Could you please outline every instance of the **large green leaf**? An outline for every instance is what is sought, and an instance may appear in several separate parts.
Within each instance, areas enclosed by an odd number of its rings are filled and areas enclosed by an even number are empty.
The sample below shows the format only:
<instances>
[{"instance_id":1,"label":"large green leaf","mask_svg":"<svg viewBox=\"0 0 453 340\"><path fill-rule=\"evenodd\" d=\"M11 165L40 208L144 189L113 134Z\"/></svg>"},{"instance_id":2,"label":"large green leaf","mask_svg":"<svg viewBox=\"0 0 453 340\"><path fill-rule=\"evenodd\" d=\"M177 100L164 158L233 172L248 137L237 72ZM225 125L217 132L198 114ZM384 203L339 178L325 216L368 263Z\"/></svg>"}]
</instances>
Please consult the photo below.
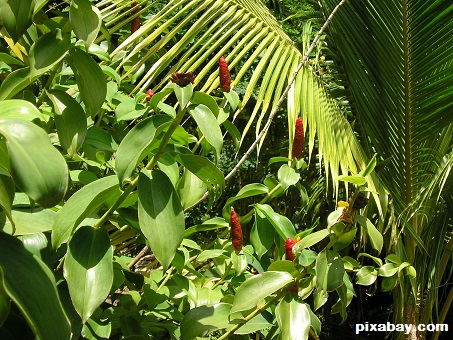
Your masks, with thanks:
<instances>
[{"instance_id":1,"label":"large green leaf","mask_svg":"<svg viewBox=\"0 0 453 340\"><path fill-rule=\"evenodd\" d=\"M282 288L294 280L292 275L286 272L282 272L268 271L248 278L238 289L236 293L230 314L241 311L248 310L256 306L260 301L269 296L277 290Z\"/></svg>"},{"instance_id":2,"label":"large green leaf","mask_svg":"<svg viewBox=\"0 0 453 340\"><path fill-rule=\"evenodd\" d=\"M58 212L52 226L52 246L56 249L62 244L67 242L72 232L82 221L86 217L92 213L108 199L119 192L119 185L116 176L108 176L90 183L79 190L75 193L70 198Z\"/></svg>"},{"instance_id":3,"label":"large green leaf","mask_svg":"<svg viewBox=\"0 0 453 340\"><path fill-rule=\"evenodd\" d=\"M231 207L235 201L245 198L255 196L266 194L269 192L268 187L262 184L258 183L251 183L243 186L235 196L228 199L222 211L223 215L226 219L229 219Z\"/></svg>"},{"instance_id":4,"label":"large green leaf","mask_svg":"<svg viewBox=\"0 0 453 340\"><path fill-rule=\"evenodd\" d=\"M78 38L84 41L87 50L95 39L100 29L101 23L101 15L99 10L88 0L72 0L70 8L69 15L71 26L74 32Z\"/></svg>"},{"instance_id":5,"label":"large green leaf","mask_svg":"<svg viewBox=\"0 0 453 340\"><path fill-rule=\"evenodd\" d=\"M90 55L79 48L73 47L70 51L68 62L73 70L81 97L87 108L87 112L92 115L96 114L101 107L105 100L107 92L107 85L104 73L98 64L92 59Z\"/></svg>"},{"instance_id":6,"label":"large green leaf","mask_svg":"<svg viewBox=\"0 0 453 340\"><path fill-rule=\"evenodd\" d=\"M11 303L11 301L5 290L4 286L3 273L1 267L0 268L0 328L2 327L4 322L7 318L8 317Z\"/></svg>"},{"instance_id":7,"label":"large green leaf","mask_svg":"<svg viewBox=\"0 0 453 340\"><path fill-rule=\"evenodd\" d=\"M133 128L124 138L118 148L116 158L116 164L115 171L121 184L126 180L130 178L135 170L138 163L146 156L153 141L159 126L170 121L170 117L166 115L155 115L142 121Z\"/></svg>"},{"instance_id":8,"label":"large green leaf","mask_svg":"<svg viewBox=\"0 0 453 340\"><path fill-rule=\"evenodd\" d=\"M29 122L15 119L0 120L0 133L6 138L11 167L12 174L16 184L23 191L32 199L44 207L51 207L59 203L63 198L68 186L69 174L67 166L63 157L52 145L49 138L44 130Z\"/></svg>"},{"instance_id":9,"label":"large green leaf","mask_svg":"<svg viewBox=\"0 0 453 340\"><path fill-rule=\"evenodd\" d=\"M138 183L139 205L139 220L140 228L147 239L156 258L166 270L171 263L178 247L182 243L185 225L183 210L176 192L170 180L162 171L156 170L149 171L145 169L140 173Z\"/></svg>"},{"instance_id":10,"label":"large green leaf","mask_svg":"<svg viewBox=\"0 0 453 340\"><path fill-rule=\"evenodd\" d=\"M200 104L195 105L191 105L188 110L196 122L198 127L208 142L208 143L212 145L215 150L216 160L219 161L220 154L223 144L223 140L222 133L216 118L213 112L206 105Z\"/></svg>"},{"instance_id":11,"label":"large green leaf","mask_svg":"<svg viewBox=\"0 0 453 340\"><path fill-rule=\"evenodd\" d=\"M71 299L76 310L82 319L83 324L87 321L99 305L107 298L113 283L113 251L107 231L103 228L96 229L88 226L83 226L76 231L68 244L68 249L64 264L64 276L67 282Z\"/></svg>"},{"instance_id":12,"label":"large green leaf","mask_svg":"<svg viewBox=\"0 0 453 340\"><path fill-rule=\"evenodd\" d=\"M194 175L193 173L186 169L183 174L177 186L177 191L180 198L183 209L186 209L194 204L203 196L207 189L206 186L201 179Z\"/></svg>"},{"instance_id":13,"label":"large green leaf","mask_svg":"<svg viewBox=\"0 0 453 340\"><path fill-rule=\"evenodd\" d=\"M13 72L9 74L0 86L0 100L3 100L12 98L19 92L25 88L30 85L29 75L30 73L30 67L24 67Z\"/></svg>"},{"instance_id":14,"label":"large green leaf","mask_svg":"<svg viewBox=\"0 0 453 340\"><path fill-rule=\"evenodd\" d=\"M78 102L67 93L59 90L48 91L48 96L52 102L54 107L55 113L54 117L60 144L63 148L67 150L69 155L72 157L76 154L78 150L83 144L87 131L87 124L85 112Z\"/></svg>"},{"instance_id":15,"label":"large green leaf","mask_svg":"<svg viewBox=\"0 0 453 340\"><path fill-rule=\"evenodd\" d=\"M15 191L15 185L13 179L11 175L7 170L0 166L0 207L4 210L10 221L12 221L12 217L11 212Z\"/></svg>"},{"instance_id":16,"label":"large green leaf","mask_svg":"<svg viewBox=\"0 0 453 340\"><path fill-rule=\"evenodd\" d=\"M18 119L31 121L37 118L44 121L44 116L34 105L27 101L18 99L13 99L7 100L2 101L0 112L0 119L16 118Z\"/></svg>"},{"instance_id":17,"label":"large green leaf","mask_svg":"<svg viewBox=\"0 0 453 340\"><path fill-rule=\"evenodd\" d=\"M55 280L51 271L44 263L27 251L19 240L5 233L0 232L0 272L2 272L2 277L0 281L3 281L6 292L19 308L34 332L40 339L70 339L71 334L70 323L64 311L58 295Z\"/></svg>"},{"instance_id":18,"label":"large green leaf","mask_svg":"<svg viewBox=\"0 0 453 340\"><path fill-rule=\"evenodd\" d=\"M277 306L276 311L277 321L281 331L281 338L291 340L307 340L311 324L310 311L309 313L310 308L303 302L299 299L294 299L288 296L281 300Z\"/></svg>"},{"instance_id":19,"label":"large green leaf","mask_svg":"<svg viewBox=\"0 0 453 340\"><path fill-rule=\"evenodd\" d=\"M270 222L264 215L263 213L256 209L255 215L255 219L253 227L251 231L250 237L250 241L253 246L255 252L259 258L267 252L270 248L274 242L275 231Z\"/></svg>"},{"instance_id":20,"label":"large green leaf","mask_svg":"<svg viewBox=\"0 0 453 340\"><path fill-rule=\"evenodd\" d=\"M71 42L69 33L64 33L59 29L45 34L42 36L31 46L29 54L30 70L30 80L41 75L49 70L60 62L68 52Z\"/></svg>"},{"instance_id":21,"label":"large green leaf","mask_svg":"<svg viewBox=\"0 0 453 340\"><path fill-rule=\"evenodd\" d=\"M35 208L32 213L29 209L20 210L16 208L12 210L12 218L14 222L16 230L14 235L22 235L46 232L50 231L52 228L56 214L56 212L52 210L48 209L43 209ZM13 228L10 222L6 222L5 226L3 230L8 233L12 233Z\"/></svg>"},{"instance_id":22,"label":"large green leaf","mask_svg":"<svg viewBox=\"0 0 453 340\"><path fill-rule=\"evenodd\" d=\"M262 213L268 220L282 239L285 240L288 238L293 238L296 234L295 229L293 225L290 220L286 217L273 211L272 207L266 204L254 204L254 208Z\"/></svg>"},{"instance_id":23,"label":"large green leaf","mask_svg":"<svg viewBox=\"0 0 453 340\"><path fill-rule=\"evenodd\" d=\"M34 0L12 1L2 0L4 1L0 1L0 25L5 27L6 31L16 43L19 39L32 23L32 18L34 7Z\"/></svg>"}]
</instances>

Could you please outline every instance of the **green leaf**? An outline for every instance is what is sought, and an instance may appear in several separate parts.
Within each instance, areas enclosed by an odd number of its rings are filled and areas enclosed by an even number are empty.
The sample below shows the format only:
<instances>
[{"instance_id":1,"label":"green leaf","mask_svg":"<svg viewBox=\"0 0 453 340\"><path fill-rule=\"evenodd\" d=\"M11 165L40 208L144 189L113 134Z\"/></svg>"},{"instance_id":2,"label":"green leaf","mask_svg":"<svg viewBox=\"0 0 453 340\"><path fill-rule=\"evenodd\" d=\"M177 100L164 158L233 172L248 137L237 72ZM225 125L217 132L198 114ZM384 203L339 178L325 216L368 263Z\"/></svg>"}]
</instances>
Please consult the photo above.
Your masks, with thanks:
<instances>
[{"instance_id":1,"label":"green leaf","mask_svg":"<svg viewBox=\"0 0 453 340\"><path fill-rule=\"evenodd\" d=\"M235 196L228 199L223 209L223 215L225 219L229 219L231 207L235 201L245 198L250 197L266 194L270 191L269 190L265 185L258 183L251 183L253 184L248 184L242 187L239 191Z\"/></svg>"},{"instance_id":2,"label":"green leaf","mask_svg":"<svg viewBox=\"0 0 453 340\"><path fill-rule=\"evenodd\" d=\"M118 148L116 158L116 165L115 170L121 185L125 180L129 179L135 170L138 163L142 161L145 156L150 152L149 148L153 141L159 126L171 120L170 116L164 115L154 115L142 121L133 128L124 138Z\"/></svg>"},{"instance_id":3,"label":"green leaf","mask_svg":"<svg viewBox=\"0 0 453 340\"><path fill-rule=\"evenodd\" d=\"M262 300L283 287L294 281L294 280L291 274L284 272L276 272L268 271L249 278L239 287L234 298L233 306L230 312L230 314L241 311L245 311L254 307Z\"/></svg>"},{"instance_id":4,"label":"green leaf","mask_svg":"<svg viewBox=\"0 0 453 340\"><path fill-rule=\"evenodd\" d=\"M297 270L293 261L285 260L279 260L272 262L267 269L269 271L281 271L289 273L294 277L298 274L298 270Z\"/></svg>"},{"instance_id":5,"label":"green leaf","mask_svg":"<svg viewBox=\"0 0 453 340\"><path fill-rule=\"evenodd\" d=\"M293 168L289 167L287 164L283 164L278 171L278 179L281 185L283 190L286 191L290 186L294 185L298 182L300 178L300 174Z\"/></svg>"},{"instance_id":6,"label":"green leaf","mask_svg":"<svg viewBox=\"0 0 453 340\"><path fill-rule=\"evenodd\" d=\"M177 185L177 191L180 198L183 209L185 209L193 205L203 196L207 189L203 181L188 170L186 168L180 180Z\"/></svg>"},{"instance_id":7,"label":"green leaf","mask_svg":"<svg viewBox=\"0 0 453 340\"><path fill-rule=\"evenodd\" d=\"M100 109L106 98L107 90L107 85L103 71L97 63L92 59L90 55L78 48L74 47L70 49L70 52L68 62L71 68L74 72L81 98L87 108L87 112L92 115L95 115Z\"/></svg>"},{"instance_id":8,"label":"green leaf","mask_svg":"<svg viewBox=\"0 0 453 340\"><path fill-rule=\"evenodd\" d=\"M4 26L9 35L13 40L14 42L18 42L21 37L30 26L32 23L32 19L34 7L34 0L23 0L19 1L0 1L0 25Z\"/></svg>"},{"instance_id":9,"label":"green leaf","mask_svg":"<svg viewBox=\"0 0 453 340\"><path fill-rule=\"evenodd\" d=\"M328 267L329 267L327 275L327 284L326 289L329 293L330 292L336 289L342 285L343 285L343 277L345 273L344 267L341 259L338 255L333 258L328 257Z\"/></svg>"},{"instance_id":10,"label":"green leaf","mask_svg":"<svg viewBox=\"0 0 453 340\"><path fill-rule=\"evenodd\" d=\"M1 267L0 268L0 328L2 327L9 314L10 309L11 301L5 290L4 286L3 273Z\"/></svg>"},{"instance_id":11,"label":"green leaf","mask_svg":"<svg viewBox=\"0 0 453 340\"><path fill-rule=\"evenodd\" d=\"M93 5L89 0L73 0L70 7L69 12L69 17L72 28L77 37L85 42L85 46L87 50L95 39L99 31L102 19L101 13L98 8Z\"/></svg>"},{"instance_id":12,"label":"green leaf","mask_svg":"<svg viewBox=\"0 0 453 340\"><path fill-rule=\"evenodd\" d=\"M303 250L305 248L311 247L322 240L331 233L328 229L324 229L319 231L318 231L308 235L303 238L298 242L294 245L293 250L294 253L297 254Z\"/></svg>"},{"instance_id":13,"label":"green leaf","mask_svg":"<svg viewBox=\"0 0 453 340\"><path fill-rule=\"evenodd\" d=\"M174 257L176 250L183 240L184 230L184 216L181 204L174 188L170 180L162 171L156 170L149 171L145 169L139 174L138 187L139 203L138 207L140 228L147 239L156 258L166 270Z\"/></svg>"},{"instance_id":14,"label":"green leaf","mask_svg":"<svg viewBox=\"0 0 453 340\"><path fill-rule=\"evenodd\" d=\"M69 321L64 311L58 296L55 280L51 271L44 263L27 251L21 241L5 233L0 233L0 275L6 292L19 308L29 324L36 336L42 339L70 339L71 335L71 330ZM43 312L43 303L45 303L45 312Z\"/></svg>"},{"instance_id":15,"label":"green leaf","mask_svg":"<svg viewBox=\"0 0 453 340\"><path fill-rule=\"evenodd\" d=\"M377 228L373 225L369 219L364 217L365 216L357 215L355 218L357 222L363 226L367 232L368 235L371 243L372 247L378 251L378 255L381 251L383 246L383 237L382 235Z\"/></svg>"},{"instance_id":16,"label":"green leaf","mask_svg":"<svg viewBox=\"0 0 453 340\"><path fill-rule=\"evenodd\" d=\"M374 283L376 281L378 273L374 267L370 266L364 266L357 272L356 277L356 283L362 285L370 285Z\"/></svg>"},{"instance_id":17,"label":"green leaf","mask_svg":"<svg viewBox=\"0 0 453 340\"><path fill-rule=\"evenodd\" d=\"M9 99L13 97L19 92L25 88L30 85L29 75L30 73L30 67L25 67L11 72L1 84L0 87L0 100Z\"/></svg>"},{"instance_id":18,"label":"green leaf","mask_svg":"<svg viewBox=\"0 0 453 340\"><path fill-rule=\"evenodd\" d=\"M176 84L173 83L169 85L168 84L167 88L173 89L178 101L181 108L185 108L189 101L191 100L193 92L193 85L189 83L187 86L181 87Z\"/></svg>"},{"instance_id":19,"label":"green leaf","mask_svg":"<svg viewBox=\"0 0 453 340\"><path fill-rule=\"evenodd\" d=\"M235 276L238 276L242 274L247 268L248 262L247 264L247 259L246 255L242 253L237 254L234 250L231 254L231 259L235 272Z\"/></svg>"},{"instance_id":20,"label":"green leaf","mask_svg":"<svg viewBox=\"0 0 453 340\"><path fill-rule=\"evenodd\" d=\"M359 175L365 177L369 176L376 166L377 163L376 158L376 153L369 162L366 167L366 168L361 171L360 171Z\"/></svg>"},{"instance_id":21,"label":"green leaf","mask_svg":"<svg viewBox=\"0 0 453 340\"><path fill-rule=\"evenodd\" d=\"M298 298L297 299L293 299L288 296L279 302L276 308L276 313L277 321L281 331L280 335L282 339L300 340L304 340L308 339L309 329L310 331L311 320L308 306Z\"/></svg>"},{"instance_id":22,"label":"green leaf","mask_svg":"<svg viewBox=\"0 0 453 340\"><path fill-rule=\"evenodd\" d=\"M399 269L398 266L392 263L387 263L385 264L379 268L378 273L379 276L388 277L392 276L397 273Z\"/></svg>"},{"instance_id":23,"label":"green leaf","mask_svg":"<svg viewBox=\"0 0 453 340\"><path fill-rule=\"evenodd\" d=\"M69 33L64 33L59 29L45 34L42 36L31 46L29 54L30 72L29 77L32 79L45 73L61 61L68 52L71 42Z\"/></svg>"},{"instance_id":24,"label":"green leaf","mask_svg":"<svg viewBox=\"0 0 453 340\"><path fill-rule=\"evenodd\" d=\"M360 175L353 175L349 176L345 175L341 175L337 177L336 180L351 183L360 186L366 184L366 179L364 176Z\"/></svg>"},{"instance_id":25,"label":"green leaf","mask_svg":"<svg viewBox=\"0 0 453 340\"><path fill-rule=\"evenodd\" d=\"M223 92L224 95L230 105L232 110L235 111L241 104L240 99L238 95L235 91L231 91L227 92Z\"/></svg>"},{"instance_id":26,"label":"green leaf","mask_svg":"<svg viewBox=\"0 0 453 340\"><path fill-rule=\"evenodd\" d=\"M62 155L51 144L48 136L44 130L29 122L15 119L0 120L0 133L6 138L11 169L16 185L32 199L37 202L43 207L51 207L59 203L63 198L68 187L69 175L68 169L65 161Z\"/></svg>"},{"instance_id":27,"label":"green leaf","mask_svg":"<svg viewBox=\"0 0 453 340\"><path fill-rule=\"evenodd\" d=\"M269 220L265 217L263 213L256 209L254 224L250 236L250 241L254 248L255 252L260 259L270 248L274 242L275 231L272 225Z\"/></svg>"},{"instance_id":28,"label":"green leaf","mask_svg":"<svg viewBox=\"0 0 453 340\"><path fill-rule=\"evenodd\" d=\"M295 229L293 225L290 220L286 217L273 211L272 207L268 205L262 204L254 204L254 208L262 213L269 221L280 236L284 241L288 238L293 238L296 234Z\"/></svg>"},{"instance_id":29,"label":"green leaf","mask_svg":"<svg viewBox=\"0 0 453 340\"><path fill-rule=\"evenodd\" d=\"M217 104L217 103L213 97L203 92L195 91L197 92L194 92L192 97L189 101L193 104L203 104L203 105L208 107L214 115L216 117L218 117L219 112L219 108Z\"/></svg>"},{"instance_id":30,"label":"green leaf","mask_svg":"<svg viewBox=\"0 0 453 340\"><path fill-rule=\"evenodd\" d=\"M223 144L223 138L222 133L214 113L210 110L208 106L201 104L195 105L189 105L189 111L192 116L196 122L198 127L203 134L207 141L215 150L216 162L218 162Z\"/></svg>"},{"instance_id":31,"label":"green leaf","mask_svg":"<svg viewBox=\"0 0 453 340\"><path fill-rule=\"evenodd\" d=\"M0 165L0 206L5 212L9 220L13 221L12 217L11 212L13 201L15 194L15 185L12 177L9 172Z\"/></svg>"},{"instance_id":32,"label":"green leaf","mask_svg":"<svg viewBox=\"0 0 453 340\"><path fill-rule=\"evenodd\" d=\"M31 103L27 101L18 99L12 99L3 101L0 109L0 119L4 119L15 118L23 120L31 121L37 118L43 121L45 120L41 112Z\"/></svg>"},{"instance_id":33,"label":"green leaf","mask_svg":"<svg viewBox=\"0 0 453 340\"><path fill-rule=\"evenodd\" d=\"M54 116L59 140L62 147L67 150L68 154L72 157L76 154L78 150L82 145L85 139L87 132L87 125L86 116L84 111L78 102L65 92L58 90L48 91L48 98L52 101L54 108L56 114Z\"/></svg>"},{"instance_id":34,"label":"green leaf","mask_svg":"<svg viewBox=\"0 0 453 340\"><path fill-rule=\"evenodd\" d=\"M58 212L52 227L52 245L55 250L62 244L67 242L72 232L87 216L96 211L96 209L104 203L104 201L119 192L119 187L117 179L115 176L108 176L90 183L73 194L70 198Z\"/></svg>"},{"instance_id":35,"label":"green leaf","mask_svg":"<svg viewBox=\"0 0 453 340\"><path fill-rule=\"evenodd\" d=\"M35 208L32 213L29 209L20 210L16 209L12 210L12 218L14 222L16 229L15 235L22 235L38 233L46 232L50 231L56 215L55 211L49 209L45 209ZM13 228L10 222L6 222L4 228L4 232L11 233Z\"/></svg>"},{"instance_id":36,"label":"green leaf","mask_svg":"<svg viewBox=\"0 0 453 340\"><path fill-rule=\"evenodd\" d=\"M99 305L107 298L113 283L113 251L107 231L103 228L95 229L89 226L83 226L76 231L68 244L68 249L64 263L64 276L67 282L72 302L83 323L87 321Z\"/></svg>"}]
</instances>

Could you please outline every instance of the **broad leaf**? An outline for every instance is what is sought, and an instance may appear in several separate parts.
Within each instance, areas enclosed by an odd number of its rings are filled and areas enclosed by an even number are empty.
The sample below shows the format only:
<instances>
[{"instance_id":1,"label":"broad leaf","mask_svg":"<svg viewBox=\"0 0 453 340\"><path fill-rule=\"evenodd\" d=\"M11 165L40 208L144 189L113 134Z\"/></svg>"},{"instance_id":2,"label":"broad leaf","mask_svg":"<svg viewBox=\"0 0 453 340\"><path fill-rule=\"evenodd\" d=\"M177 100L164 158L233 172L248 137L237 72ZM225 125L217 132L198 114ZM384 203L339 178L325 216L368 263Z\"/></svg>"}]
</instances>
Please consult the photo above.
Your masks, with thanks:
<instances>
[{"instance_id":1,"label":"broad leaf","mask_svg":"<svg viewBox=\"0 0 453 340\"><path fill-rule=\"evenodd\" d=\"M85 46L87 50L95 39L99 31L101 23L101 15L99 9L92 5L92 3L88 0L73 0L70 7L69 14L70 23L73 30L77 37L85 42Z\"/></svg>"},{"instance_id":2,"label":"broad leaf","mask_svg":"<svg viewBox=\"0 0 453 340\"><path fill-rule=\"evenodd\" d=\"M0 206L5 212L9 220L12 221L11 210L15 192L15 186L14 182L10 173L0 166Z\"/></svg>"},{"instance_id":3,"label":"broad leaf","mask_svg":"<svg viewBox=\"0 0 453 340\"><path fill-rule=\"evenodd\" d=\"M32 23L32 18L34 7L34 0L23 0L19 1L0 1L0 25L5 27L6 30L12 39L16 42L18 41Z\"/></svg>"},{"instance_id":4,"label":"broad leaf","mask_svg":"<svg viewBox=\"0 0 453 340\"><path fill-rule=\"evenodd\" d=\"M276 308L277 321L281 331L281 339L304 340L308 339L309 329L310 331L311 320L308 306L299 299L293 299L287 296L286 298L280 301Z\"/></svg>"},{"instance_id":5,"label":"broad leaf","mask_svg":"<svg viewBox=\"0 0 453 340\"><path fill-rule=\"evenodd\" d=\"M326 237L331 233L329 229L325 229L318 231L308 235L303 238L293 246L293 252L297 254L298 253L302 251L303 249L308 248L314 245L325 238Z\"/></svg>"},{"instance_id":6,"label":"broad leaf","mask_svg":"<svg viewBox=\"0 0 453 340\"><path fill-rule=\"evenodd\" d=\"M70 339L71 333L70 323L64 311L57 292L56 283L53 275L50 269L44 263L27 251L22 243L18 239L2 232L0 234L0 272L4 286L6 292L19 308L27 320L35 334L42 339ZM43 308L45 302L45 313Z\"/></svg>"},{"instance_id":7,"label":"broad leaf","mask_svg":"<svg viewBox=\"0 0 453 340\"><path fill-rule=\"evenodd\" d=\"M87 113L94 115L98 112L105 100L107 92L107 87L104 73L98 64L92 59L90 55L78 48L74 47L70 49L70 52L68 62L74 72L81 98L87 108Z\"/></svg>"},{"instance_id":8,"label":"broad leaf","mask_svg":"<svg viewBox=\"0 0 453 340\"><path fill-rule=\"evenodd\" d=\"M62 147L67 150L68 154L72 157L76 154L78 150L83 144L87 131L87 124L85 112L78 102L65 92L57 90L48 91L48 96L51 100L53 104L56 115L54 116L59 140Z\"/></svg>"},{"instance_id":9,"label":"broad leaf","mask_svg":"<svg viewBox=\"0 0 453 340\"><path fill-rule=\"evenodd\" d=\"M285 164L280 167L280 168L278 172L278 179L281 185L283 190L286 191L291 185L295 185L299 180L300 179L300 175L295 169L290 167L286 164Z\"/></svg>"},{"instance_id":10,"label":"broad leaf","mask_svg":"<svg viewBox=\"0 0 453 340\"><path fill-rule=\"evenodd\" d=\"M30 85L29 75L30 73L30 67L25 67L11 72L1 84L0 87L0 100L3 100L12 98L19 92L25 88Z\"/></svg>"},{"instance_id":11,"label":"broad leaf","mask_svg":"<svg viewBox=\"0 0 453 340\"><path fill-rule=\"evenodd\" d=\"M52 244L55 250L62 244L67 242L72 232L82 221L86 217L93 212L109 198L119 192L119 187L117 179L115 176L108 176L90 183L79 190L68 200L58 212L52 226Z\"/></svg>"},{"instance_id":12,"label":"broad leaf","mask_svg":"<svg viewBox=\"0 0 453 340\"><path fill-rule=\"evenodd\" d=\"M22 235L46 232L50 231L52 227L56 215L55 211L49 209L45 209L35 208L32 213L29 209L20 210L16 208L12 212L12 218L14 222L16 230L14 235ZM12 232L13 228L10 222L6 222L4 229L5 232L10 233Z\"/></svg>"},{"instance_id":13,"label":"broad leaf","mask_svg":"<svg viewBox=\"0 0 453 340\"><path fill-rule=\"evenodd\" d=\"M272 207L268 205L262 204L254 204L254 208L262 213L268 220L273 226L276 231L284 241L288 238L293 238L296 234L294 226L288 218L273 211Z\"/></svg>"},{"instance_id":14,"label":"broad leaf","mask_svg":"<svg viewBox=\"0 0 453 340\"><path fill-rule=\"evenodd\" d=\"M239 191L235 196L228 199L223 210L223 216L227 219L229 219L230 211L230 209L234 202L241 199L249 197L267 194L269 191L268 187L262 184L258 183L251 183L253 184L248 184L241 188Z\"/></svg>"},{"instance_id":15,"label":"broad leaf","mask_svg":"<svg viewBox=\"0 0 453 340\"><path fill-rule=\"evenodd\" d=\"M183 210L181 204L174 188L170 180L162 171L156 170L145 170L140 173L138 183L139 207L139 220L140 228L144 235L147 239L156 258L166 270L171 263L178 247L182 243L185 225Z\"/></svg>"},{"instance_id":16,"label":"broad leaf","mask_svg":"<svg viewBox=\"0 0 453 340\"><path fill-rule=\"evenodd\" d=\"M203 181L193 174L193 173L186 169L183 174L177 186L177 191L180 198L183 209L185 209L193 205L203 196L207 189Z\"/></svg>"},{"instance_id":17,"label":"broad leaf","mask_svg":"<svg viewBox=\"0 0 453 340\"><path fill-rule=\"evenodd\" d=\"M2 101L2 104L0 110L0 119L4 119L15 118L23 120L31 121L37 118L44 121L44 116L34 105L27 101L18 99L12 99L10 100L6 100Z\"/></svg>"},{"instance_id":18,"label":"broad leaf","mask_svg":"<svg viewBox=\"0 0 453 340\"><path fill-rule=\"evenodd\" d=\"M137 164L142 160L150 150L148 149L153 141L158 127L172 119L166 115L155 115L142 121L133 128L124 138L118 148L116 159L116 173L121 184L126 180L130 178L136 168Z\"/></svg>"},{"instance_id":19,"label":"broad leaf","mask_svg":"<svg viewBox=\"0 0 453 340\"><path fill-rule=\"evenodd\" d=\"M71 42L69 33L64 33L59 29L45 34L42 36L31 46L29 54L30 68L30 79L40 76L49 70L60 62L68 52Z\"/></svg>"},{"instance_id":20,"label":"broad leaf","mask_svg":"<svg viewBox=\"0 0 453 340\"><path fill-rule=\"evenodd\" d=\"M369 219L364 217L365 216L357 215L355 218L358 223L363 226L367 233L371 243L372 247L378 251L378 253L380 253L382 249L383 245L383 237L382 235L377 228L373 225Z\"/></svg>"},{"instance_id":21,"label":"broad leaf","mask_svg":"<svg viewBox=\"0 0 453 340\"><path fill-rule=\"evenodd\" d=\"M254 224L250 236L250 241L258 257L261 258L270 248L274 242L275 231L270 222L264 215L263 213L256 209Z\"/></svg>"},{"instance_id":22,"label":"broad leaf","mask_svg":"<svg viewBox=\"0 0 453 340\"><path fill-rule=\"evenodd\" d=\"M262 300L278 290L290 283L294 280L292 275L286 272L275 272L269 271L254 276L247 279L238 289L235 296L232 309L231 308L230 314L241 311L245 311L254 307Z\"/></svg>"},{"instance_id":23,"label":"broad leaf","mask_svg":"<svg viewBox=\"0 0 453 340\"><path fill-rule=\"evenodd\" d=\"M0 133L6 138L11 169L16 185L28 195L33 200L37 202L44 207L51 207L59 203L63 198L68 186L69 175L67 166L65 161L61 154L53 147L45 131L30 122L15 119L0 120Z\"/></svg>"},{"instance_id":24,"label":"broad leaf","mask_svg":"<svg viewBox=\"0 0 453 340\"><path fill-rule=\"evenodd\" d=\"M64 264L64 276L67 282L71 299L76 310L82 319L83 324L87 321L99 305L107 298L113 283L113 251L107 231L103 228L94 229L88 226L83 226L75 232L68 245L68 249Z\"/></svg>"}]
</instances>

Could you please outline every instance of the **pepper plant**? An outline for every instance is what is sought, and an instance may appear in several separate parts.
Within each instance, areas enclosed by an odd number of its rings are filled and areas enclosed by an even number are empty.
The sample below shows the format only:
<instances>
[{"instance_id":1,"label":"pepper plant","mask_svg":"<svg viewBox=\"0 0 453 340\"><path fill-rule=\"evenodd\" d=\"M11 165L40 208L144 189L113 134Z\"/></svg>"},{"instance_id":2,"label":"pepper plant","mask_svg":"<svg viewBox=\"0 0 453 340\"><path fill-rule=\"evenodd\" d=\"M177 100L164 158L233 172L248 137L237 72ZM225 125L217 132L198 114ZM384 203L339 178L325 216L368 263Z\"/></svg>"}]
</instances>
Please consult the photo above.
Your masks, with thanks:
<instances>
[{"instance_id":1,"label":"pepper plant","mask_svg":"<svg viewBox=\"0 0 453 340\"><path fill-rule=\"evenodd\" d=\"M14 4L1 1L2 42L1 69L6 75L0 86L0 204L2 208L0 242L0 321L2 336L14 338L26 323L32 334L41 339L100 338L156 338L191 339L199 337L224 339L233 334L289 339L318 338L322 325L316 314L331 295L336 301L331 310L346 320L347 308L355 292L354 285L376 285L379 275L384 292L393 289L404 274L413 279L415 274L412 266L391 254L383 260L378 257L383 245L382 235L366 216L366 204L374 159L360 173L337 178L354 187L354 194L329 216L327 229L296 230L289 218L274 211L269 203L295 187L305 196L303 175L306 165L301 153L302 120L297 120L295 137L291 140L292 158L276 157L269 164L280 164L274 179L268 178L262 183L247 183L232 197L226 198L223 209L201 224L187 226L185 214L207 197L210 210L223 194L231 176L224 174L217 166L226 137L238 146L241 137L231 115L241 105L238 94L230 87L225 60L221 60L220 90L212 95L195 90L193 72L176 72L160 91L133 92L134 84L141 75L127 72L127 62L109 51L111 41L97 41L104 28L100 11L88 0L71 1L68 18L65 11L53 16L46 16L47 1L29 1ZM243 215L231 217L232 207L243 199L255 201ZM243 244L241 225L253 223L249 244ZM137 16L136 8L128 3L129 11ZM234 243L230 239L230 220L233 228Z\"/></svg>"}]
</instances>

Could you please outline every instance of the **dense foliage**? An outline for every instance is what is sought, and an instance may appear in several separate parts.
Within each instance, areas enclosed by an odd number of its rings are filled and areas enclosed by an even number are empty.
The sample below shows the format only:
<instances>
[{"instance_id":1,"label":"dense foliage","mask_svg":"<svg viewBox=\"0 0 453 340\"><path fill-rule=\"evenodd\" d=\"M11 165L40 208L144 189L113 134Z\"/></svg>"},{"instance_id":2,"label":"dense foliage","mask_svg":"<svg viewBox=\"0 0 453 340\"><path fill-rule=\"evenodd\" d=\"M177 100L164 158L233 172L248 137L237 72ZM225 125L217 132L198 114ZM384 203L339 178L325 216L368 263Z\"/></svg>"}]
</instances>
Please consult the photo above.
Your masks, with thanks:
<instances>
[{"instance_id":1,"label":"dense foliage","mask_svg":"<svg viewBox=\"0 0 453 340\"><path fill-rule=\"evenodd\" d=\"M453 161L451 117L442 116L451 106L452 80L449 40L424 53L422 36L429 34L414 23L429 23L441 38L453 25L444 21L453 6L437 1L429 9L423 1L377 5L371 1L344 4L312 52L308 45L337 3L308 1L290 13L288 3L270 2L283 27L260 1L179 1L64 1L30 0L15 2L0 0L0 230L0 337L12 339L126 338L189 339L199 338L224 339L234 334L249 339L315 339L332 334L322 328L331 314L341 323L347 320L351 302L362 304L364 295L381 294L394 299L393 317L400 323L444 322L453 296L447 270L451 262L451 190L445 185ZM279 100L301 60L302 67L288 93L286 105ZM410 28L384 18L400 14ZM430 67L423 67L427 52L436 54ZM388 52L394 63L375 60L375 55L384 60ZM274 117L280 124L271 128Z\"/></svg>"}]
</instances>

